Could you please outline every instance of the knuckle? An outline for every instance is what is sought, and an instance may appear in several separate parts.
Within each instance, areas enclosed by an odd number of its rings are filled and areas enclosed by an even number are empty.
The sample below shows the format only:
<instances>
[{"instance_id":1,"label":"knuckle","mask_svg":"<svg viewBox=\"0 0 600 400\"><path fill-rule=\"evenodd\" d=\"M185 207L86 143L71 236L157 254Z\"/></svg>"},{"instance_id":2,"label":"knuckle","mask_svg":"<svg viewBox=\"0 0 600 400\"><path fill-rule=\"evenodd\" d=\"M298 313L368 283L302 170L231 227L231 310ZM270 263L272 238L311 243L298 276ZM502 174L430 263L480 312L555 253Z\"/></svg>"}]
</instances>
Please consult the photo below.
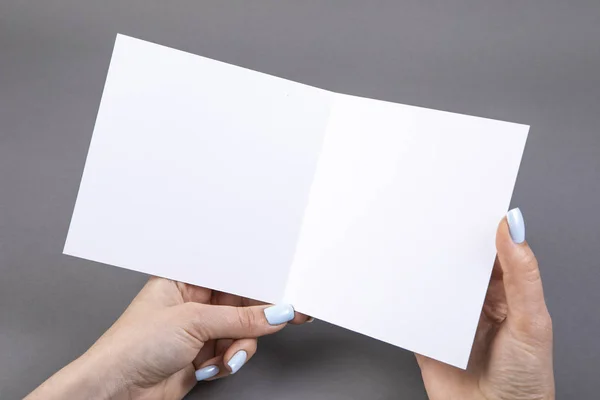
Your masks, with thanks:
<instances>
[{"instance_id":1,"label":"knuckle","mask_svg":"<svg viewBox=\"0 0 600 400\"><path fill-rule=\"evenodd\" d=\"M548 312L544 311L532 316L528 315L515 318L515 326L519 332L536 341L545 342L552 339L552 320Z\"/></svg>"},{"instance_id":2,"label":"knuckle","mask_svg":"<svg viewBox=\"0 0 600 400\"><path fill-rule=\"evenodd\" d=\"M532 252L528 252L522 257L522 262L524 266L524 278L526 281L531 283L540 281L541 279L539 268L537 260L535 256Z\"/></svg>"},{"instance_id":3,"label":"knuckle","mask_svg":"<svg viewBox=\"0 0 600 400\"><path fill-rule=\"evenodd\" d=\"M191 318L194 316L195 312L195 308L194 308L192 303L185 303L180 305L175 309L179 310L179 313L186 318Z\"/></svg>"},{"instance_id":4,"label":"knuckle","mask_svg":"<svg viewBox=\"0 0 600 400\"><path fill-rule=\"evenodd\" d=\"M253 312L249 308L241 307L236 308L237 312L237 316L239 325L241 326L243 330L248 331L253 331L256 324L256 318Z\"/></svg>"},{"instance_id":5,"label":"knuckle","mask_svg":"<svg viewBox=\"0 0 600 400\"><path fill-rule=\"evenodd\" d=\"M553 328L553 324L552 319L549 313L546 311L544 315L541 316L537 324L539 328L539 333L542 339L552 339Z\"/></svg>"},{"instance_id":6,"label":"knuckle","mask_svg":"<svg viewBox=\"0 0 600 400\"><path fill-rule=\"evenodd\" d=\"M209 334L202 318L202 305L200 304L189 302L190 303L185 303L179 306L180 318L179 316L180 327L190 339L196 342L201 343L205 342L208 338Z\"/></svg>"}]
</instances>

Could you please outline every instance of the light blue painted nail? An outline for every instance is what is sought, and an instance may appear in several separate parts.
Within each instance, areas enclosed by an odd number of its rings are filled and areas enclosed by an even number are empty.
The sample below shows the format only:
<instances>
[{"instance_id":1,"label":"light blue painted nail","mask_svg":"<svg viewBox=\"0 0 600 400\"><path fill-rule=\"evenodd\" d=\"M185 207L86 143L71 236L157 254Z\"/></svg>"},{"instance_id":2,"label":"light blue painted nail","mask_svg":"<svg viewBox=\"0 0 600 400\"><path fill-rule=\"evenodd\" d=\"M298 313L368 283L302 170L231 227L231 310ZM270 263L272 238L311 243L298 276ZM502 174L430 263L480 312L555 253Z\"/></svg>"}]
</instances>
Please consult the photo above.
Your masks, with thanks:
<instances>
[{"instance_id":1,"label":"light blue painted nail","mask_svg":"<svg viewBox=\"0 0 600 400\"><path fill-rule=\"evenodd\" d=\"M231 374L234 374L243 366L247 359L247 355L246 351L242 350L240 350L233 355L227 364L231 369Z\"/></svg>"},{"instance_id":2,"label":"light blue painted nail","mask_svg":"<svg viewBox=\"0 0 600 400\"><path fill-rule=\"evenodd\" d=\"M282 304L278 305L275 305L265 309L264 313L267 320L270 325L279 325L291 321L294 317L294 309L291 305L287 304Z\"/></svg>"},{"instance_id":3,"label":"light blue painted nail","mask_svg":"<svg viewBox=\"0 0 600 400\"><path fill-rule=\"evenodd\" d=\"M507 214L507 220L509 227L510 234L514 242L518 244L524 242L525 238L525 225L523 216L519 208L511 209Z\"/></svg>"},{"instance_id":4,"label":"light blue painted nail","mask_svg":"<svg viewBox=\"0 0 600 400\"><path fill-rule=\"evenodd\" d=\"M197 381L202 381L213 377L219 373L219 368L215 365L211 365L202 368L195 371L195 374Z\"/></svg>"}]
</instances>

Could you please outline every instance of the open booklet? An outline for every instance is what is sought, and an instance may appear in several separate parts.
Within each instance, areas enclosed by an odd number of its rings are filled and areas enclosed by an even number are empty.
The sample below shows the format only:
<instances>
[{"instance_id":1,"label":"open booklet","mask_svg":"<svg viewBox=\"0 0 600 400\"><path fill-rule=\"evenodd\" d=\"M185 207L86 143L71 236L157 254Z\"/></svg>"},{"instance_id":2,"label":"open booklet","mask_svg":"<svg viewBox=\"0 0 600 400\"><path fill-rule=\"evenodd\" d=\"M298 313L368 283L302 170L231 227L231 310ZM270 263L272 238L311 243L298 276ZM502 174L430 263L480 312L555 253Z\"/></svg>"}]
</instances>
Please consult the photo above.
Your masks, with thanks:
<instances>
[{"instance_id":1,"label":"open booklet","mask_svg":"<svg viewBox=\"0 0 600 400\"><path fill-rule=\"evenodd\" d=\"M79 257L273 303L290 303L300 312L462 368L466 367L494 260L496 227L508 208L528 132L528 126L334 93L118 34L64 252Z\"/></svg>"}]
</instances>

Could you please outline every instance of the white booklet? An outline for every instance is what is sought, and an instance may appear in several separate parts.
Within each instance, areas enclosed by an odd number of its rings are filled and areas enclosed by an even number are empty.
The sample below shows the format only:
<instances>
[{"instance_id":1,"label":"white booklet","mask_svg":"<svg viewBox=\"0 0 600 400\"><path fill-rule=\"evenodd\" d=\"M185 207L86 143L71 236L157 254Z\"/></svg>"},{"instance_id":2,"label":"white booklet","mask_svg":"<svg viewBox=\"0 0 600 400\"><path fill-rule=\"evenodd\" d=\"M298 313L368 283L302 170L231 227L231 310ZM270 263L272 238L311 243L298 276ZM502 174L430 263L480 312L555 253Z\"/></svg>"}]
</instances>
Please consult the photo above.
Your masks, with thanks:
<instances>
[{"instance_id":1,"label":"white booklet","mask_svg":"<svg viewBox=\"0 0 600 400\"><path fill-rule=\"evenodd\" d=\"M508 208L528 132L528 126L335 93L118 34L64 251L66 254L273 303L291 303L299 312L462 368L466 367L495 256L495 229Z\"/></svg>"}]
</instances>

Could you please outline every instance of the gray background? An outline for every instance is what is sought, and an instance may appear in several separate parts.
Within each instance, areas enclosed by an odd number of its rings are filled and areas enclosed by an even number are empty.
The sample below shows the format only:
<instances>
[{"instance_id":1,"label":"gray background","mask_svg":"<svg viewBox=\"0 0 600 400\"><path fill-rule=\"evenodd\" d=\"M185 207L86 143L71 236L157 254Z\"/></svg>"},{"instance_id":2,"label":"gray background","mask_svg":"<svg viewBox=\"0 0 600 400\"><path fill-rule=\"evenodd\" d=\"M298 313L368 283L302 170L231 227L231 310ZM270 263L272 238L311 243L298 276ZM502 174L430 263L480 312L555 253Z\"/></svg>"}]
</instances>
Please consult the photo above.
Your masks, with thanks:
<instances>
[{"instance_id":1,"label":"gray background","mask_svg":"<svg viewBox=\"0 0 600 400\"><path fill-rule=\"evenodd\" d=\"M596 399L600 366L600 268L597 260L600 225L600 3L596 0L463 1L455 0L353 1L245 0L233 1L165 0L0 0L0 399L21 398L54 371L84 351L118 316L146 279L143 275L61 255L91 135L115 35L119 32L298 81L345 93L530 124L532 128L513 200L525 213L529 241L538 254L555 331L555 366L559 399ZM311 325L286 329L282 334L262 340L256 357L236 377L197 387L189 398L292 399L422 399L426 398L413 354L317 321Z\"/></svg>"}]
</instances>

